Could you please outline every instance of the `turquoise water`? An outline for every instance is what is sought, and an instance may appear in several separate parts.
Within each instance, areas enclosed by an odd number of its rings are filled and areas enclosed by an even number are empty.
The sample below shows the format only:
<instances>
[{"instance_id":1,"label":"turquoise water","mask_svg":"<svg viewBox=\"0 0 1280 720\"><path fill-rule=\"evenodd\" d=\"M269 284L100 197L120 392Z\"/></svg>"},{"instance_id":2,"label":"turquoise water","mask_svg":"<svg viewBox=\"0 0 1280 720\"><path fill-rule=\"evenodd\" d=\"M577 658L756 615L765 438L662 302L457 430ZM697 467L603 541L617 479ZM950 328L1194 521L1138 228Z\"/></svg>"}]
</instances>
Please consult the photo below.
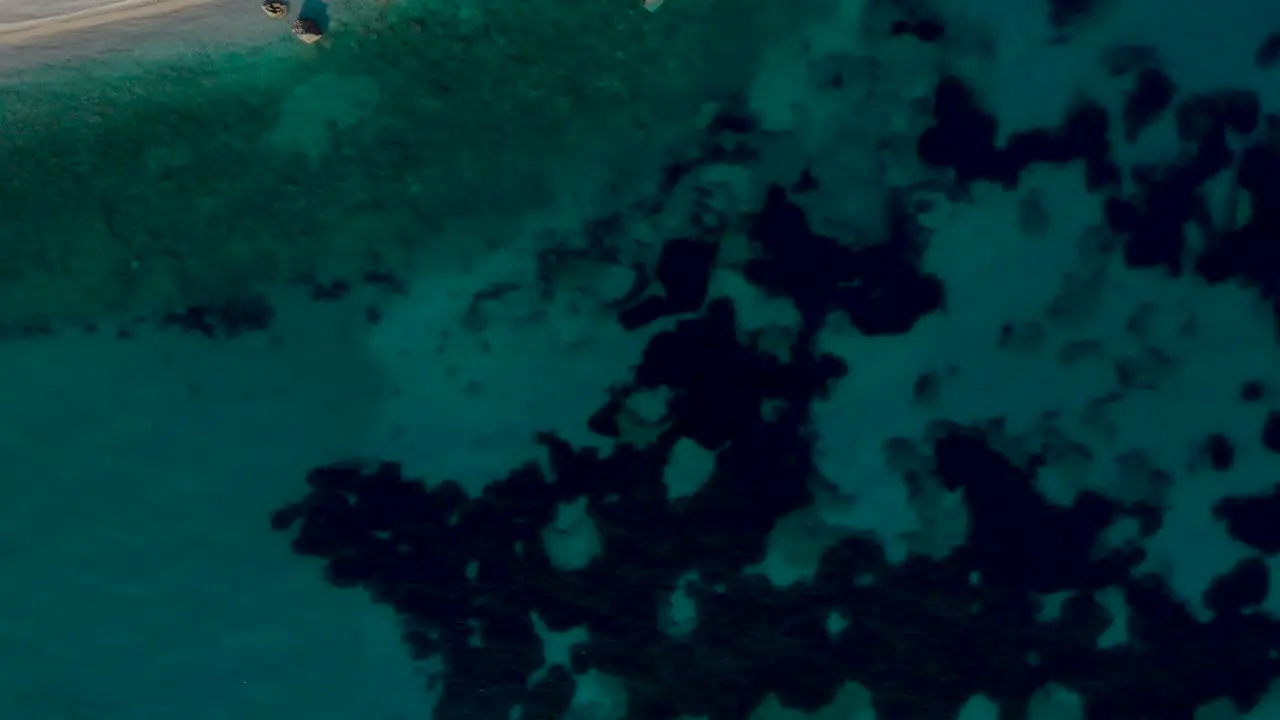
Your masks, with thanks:
<instances>
[{"instance_id":1,"label":"turquoise water","mask_svg":"<svg viewBox=\"0 0 1280 720\"><path fill-rule=\"evenodd\" d=\"M690 128L700 105L742 85L762 49L796 18L795 9L746 12L733 0L674 0L654 14L620 1L509 3L466 18L418 4L372 6L339 24L315 47L283 37L271 45L139 60L137 56L109 56L27 74L5 85L0 101L0 292L0 322L7 326L92 319L125 312L148 312L232 295L252 286L306 274L351 276L372 269L400 269L430 248L438 229L461 217L517 212L548 200L572 168L649 157L671 137Z\"/></svg>"}]
</instances>

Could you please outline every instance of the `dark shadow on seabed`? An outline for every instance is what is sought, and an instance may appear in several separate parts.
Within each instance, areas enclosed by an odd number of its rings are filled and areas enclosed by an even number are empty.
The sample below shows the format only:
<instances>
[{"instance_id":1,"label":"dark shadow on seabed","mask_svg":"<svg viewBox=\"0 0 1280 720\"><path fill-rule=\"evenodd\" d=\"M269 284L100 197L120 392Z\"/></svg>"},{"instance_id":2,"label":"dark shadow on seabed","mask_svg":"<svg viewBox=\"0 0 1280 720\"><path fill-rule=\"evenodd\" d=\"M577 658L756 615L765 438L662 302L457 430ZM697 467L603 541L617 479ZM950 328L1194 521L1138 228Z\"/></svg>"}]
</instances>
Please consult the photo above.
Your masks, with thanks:
<instances>
[{"instance_id":1,"label":"dark shadow on seabed","mask_svg":"<svg viewBox=\"0 0 1280 720\"><path fill-rule=\"evenodd\" d=\"M329 6L324 0L304 0L299 10L299 19L313 21L318 25L323 33L328 33L331 25Z\"/></svg>"}]
</instances>

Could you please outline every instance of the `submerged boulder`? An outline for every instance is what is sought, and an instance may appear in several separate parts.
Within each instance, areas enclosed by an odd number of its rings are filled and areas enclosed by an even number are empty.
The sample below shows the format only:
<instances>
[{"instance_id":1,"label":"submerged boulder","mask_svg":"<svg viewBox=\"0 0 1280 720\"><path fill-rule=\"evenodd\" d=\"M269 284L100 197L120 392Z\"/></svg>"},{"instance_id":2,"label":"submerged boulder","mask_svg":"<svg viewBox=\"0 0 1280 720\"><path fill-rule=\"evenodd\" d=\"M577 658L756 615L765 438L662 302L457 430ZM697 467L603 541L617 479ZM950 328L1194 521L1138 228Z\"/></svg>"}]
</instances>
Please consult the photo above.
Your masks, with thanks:
<instances>
[{"instance_id":1,"label":"submerged boulder","mask_svg":"<svg viewBox=\"0 0 1280 720\"><path fill-rule=\"evenodd\" d=\"M293 34L304 42L309 44L317 42L322 38L323 34L322 28L315 20L307 19L298 19L293 26Z\"/></svg>"}]
</instances>

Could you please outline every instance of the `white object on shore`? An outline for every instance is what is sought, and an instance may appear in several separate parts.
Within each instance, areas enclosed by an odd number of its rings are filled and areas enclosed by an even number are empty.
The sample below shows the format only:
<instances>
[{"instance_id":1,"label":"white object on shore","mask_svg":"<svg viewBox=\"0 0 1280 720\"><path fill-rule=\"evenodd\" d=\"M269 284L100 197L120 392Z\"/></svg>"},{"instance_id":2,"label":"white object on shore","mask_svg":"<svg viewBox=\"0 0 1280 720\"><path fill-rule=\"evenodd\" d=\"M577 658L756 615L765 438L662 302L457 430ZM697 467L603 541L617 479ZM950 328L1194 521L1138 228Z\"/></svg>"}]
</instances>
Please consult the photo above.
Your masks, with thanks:
<instances>
[{"instance_id":1,"label":"white object on shore","mask_svg":"<svg viewBox=\"0 0 1280 720\"><path fill-rule=\"evenodd\" d=\"M322 39L323 33L319 25L315 20L307 19L298 19L293 26L293 34L305 43L312 44Z\"/></svg>"},{"instance_id":2,"label":"white object on shore","mask_svg":"<svg viewBox=\"0 0 1280 720\"><path fill-rule=\"evenodd\" d=\"M270 18L284 18L288 13L288 4L279 0L265 0L262 5L263 10Z\"/></svg>"}]
</instances>

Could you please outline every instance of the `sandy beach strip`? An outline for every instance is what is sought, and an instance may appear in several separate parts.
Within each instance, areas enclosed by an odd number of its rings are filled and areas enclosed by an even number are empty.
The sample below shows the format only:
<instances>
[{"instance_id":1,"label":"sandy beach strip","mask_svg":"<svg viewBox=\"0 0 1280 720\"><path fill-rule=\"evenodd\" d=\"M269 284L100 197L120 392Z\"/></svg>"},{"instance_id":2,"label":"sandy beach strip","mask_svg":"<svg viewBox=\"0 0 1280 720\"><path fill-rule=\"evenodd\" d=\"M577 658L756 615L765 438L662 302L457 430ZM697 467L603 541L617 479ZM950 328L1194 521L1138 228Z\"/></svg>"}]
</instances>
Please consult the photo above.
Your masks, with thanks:
<instances>
[{"instance_id":1,"label":"sandy beach strip","mask_svg":"<svg viewBox=\"0 0 1280 720\"><path fill-rule=\"evenodd\" d=\"M62 14L16 22L0 23L0 44L9 45L26 43L62 33L88 30L102 25L139 20L158 16L205 4L213 0L121 0L104 5L82 9Z\"/></svg>"},{"instance_id":2,"label":"sandy beach strip","mask_svg":"<svg viewBox=\"0 0 1280 720\"><path fill-rule=\"evenodd\" d=\"M103 60L111 60L114 68L136 67L140 71L153 60L162 61L243 48L258 47L292 39L290 31L291 20L269 18L262 10L260 0L55 0L52 4L35 0L0 0L0 85L34 81L31 72L70 72L81 75L87 61L101 69ZM332 0L328 6L345 7L343 0Z\"/></svg>"}]
</instances>

